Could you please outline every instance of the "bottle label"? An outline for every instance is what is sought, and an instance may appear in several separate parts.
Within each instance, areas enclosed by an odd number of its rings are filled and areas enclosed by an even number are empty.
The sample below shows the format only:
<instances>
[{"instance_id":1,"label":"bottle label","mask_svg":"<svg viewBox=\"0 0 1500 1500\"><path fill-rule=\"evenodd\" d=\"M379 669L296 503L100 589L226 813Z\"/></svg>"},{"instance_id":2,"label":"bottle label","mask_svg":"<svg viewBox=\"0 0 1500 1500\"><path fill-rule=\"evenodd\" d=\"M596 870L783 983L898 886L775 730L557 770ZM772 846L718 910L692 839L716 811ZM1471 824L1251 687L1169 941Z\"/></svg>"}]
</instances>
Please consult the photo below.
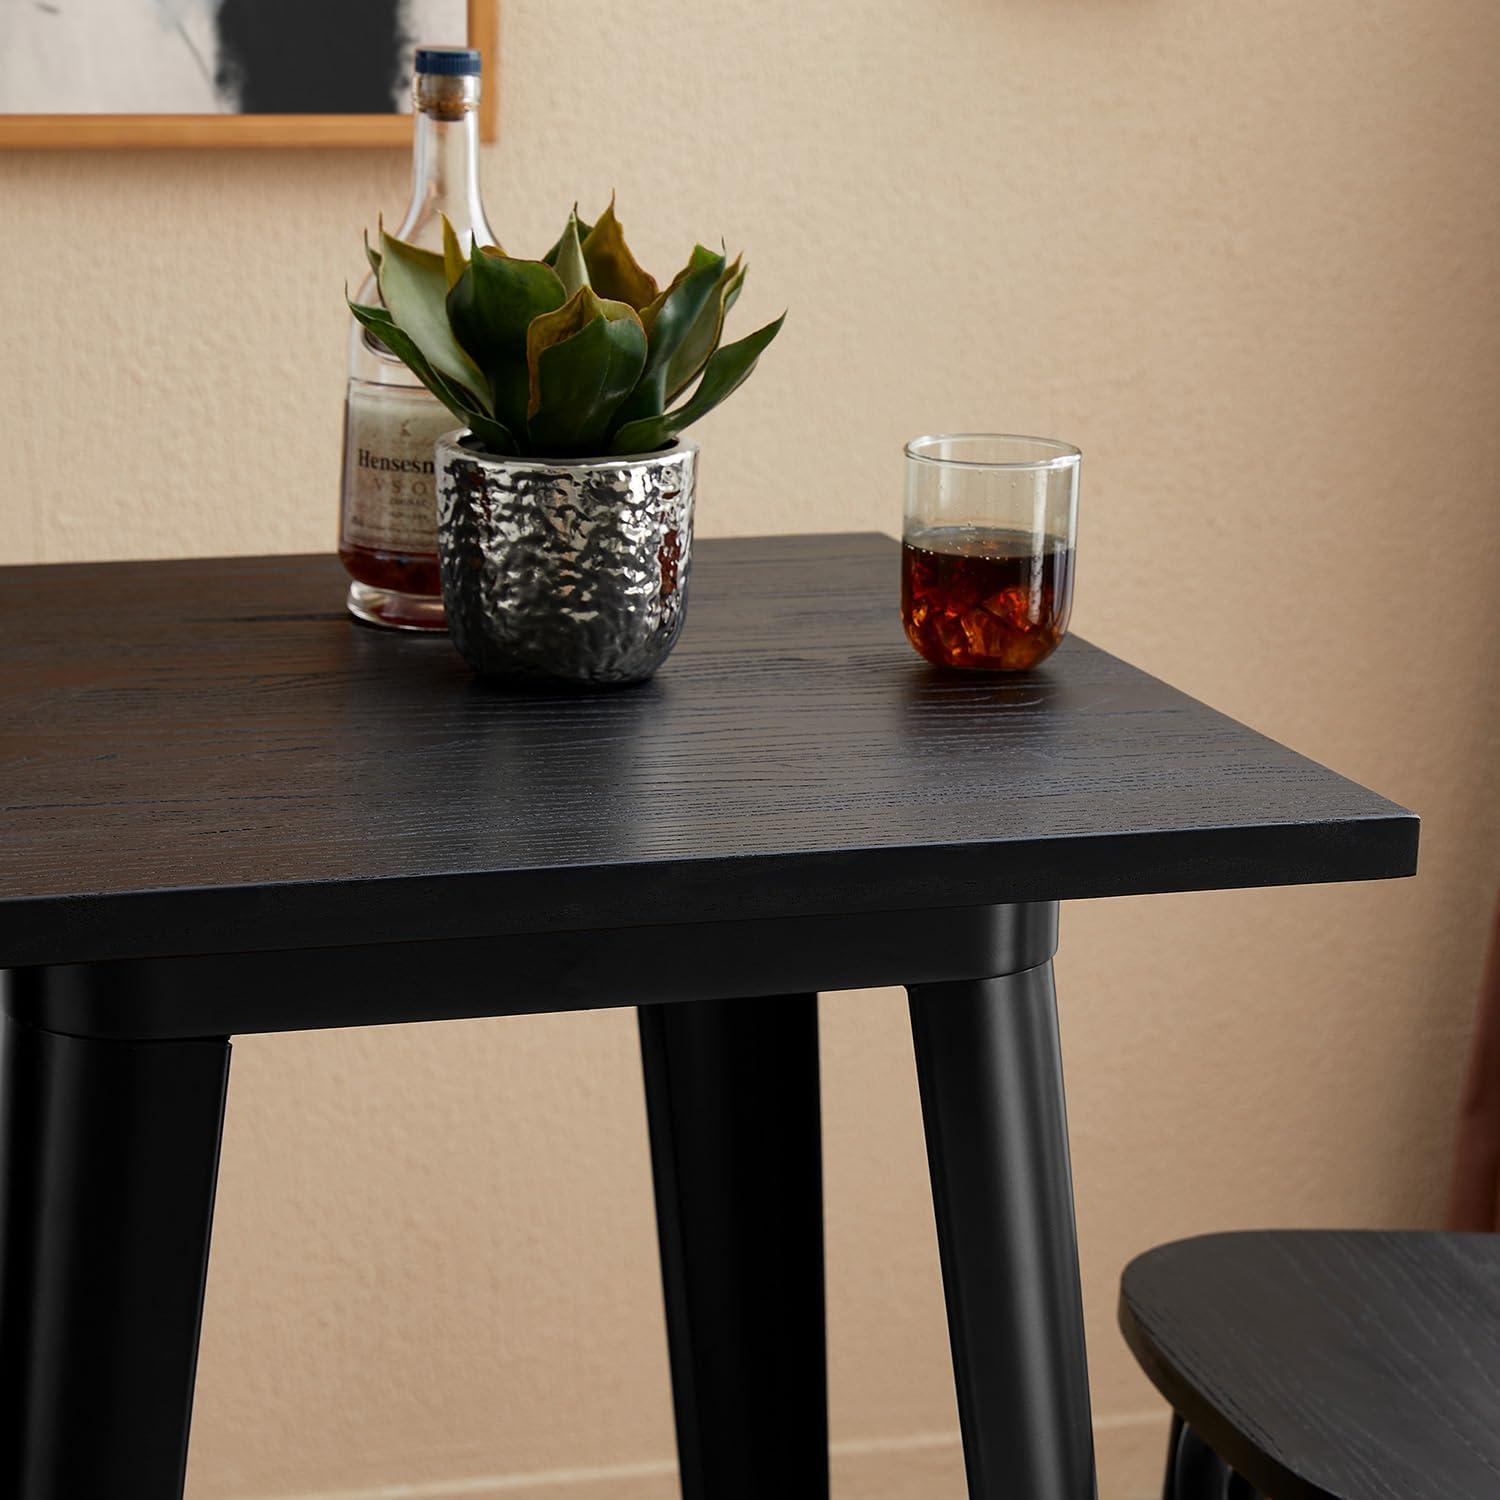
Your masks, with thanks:
<instances>
[{"instance_id":1,"label":"bottle label","mask_svg":"<svg viewBox=\"0 0 1500 1500\"><path fill-rule=\"evenodd\" d=\"M434 445L438 437L458 425L452 414L424 389L352 382L347 400L341 544L384 552L434 554L437 549Z\"/></svg>"}]
</instances>

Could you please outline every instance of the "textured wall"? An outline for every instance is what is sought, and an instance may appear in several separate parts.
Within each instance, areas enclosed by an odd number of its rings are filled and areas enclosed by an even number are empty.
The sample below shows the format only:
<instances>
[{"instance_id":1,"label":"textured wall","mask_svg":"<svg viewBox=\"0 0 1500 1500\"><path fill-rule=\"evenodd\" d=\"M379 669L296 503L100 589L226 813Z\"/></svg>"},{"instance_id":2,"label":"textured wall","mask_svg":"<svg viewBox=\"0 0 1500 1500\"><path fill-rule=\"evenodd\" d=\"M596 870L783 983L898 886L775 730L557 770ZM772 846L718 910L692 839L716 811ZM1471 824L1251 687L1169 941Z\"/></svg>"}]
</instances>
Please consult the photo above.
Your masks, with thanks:
<instances>
[{"instance_id":1,"label":"textured wall","mask_svg":"<svg viewBox=\"0 0 1500 1500\"><path fill-rule=\"evenodd\" d=\"M1488 0L836 0L703 5L680 0L508 0L503 18L502 139L483 164L492 220L512 247L548 243L574 197L596 207L611 189L647 263L670 269L696 234L752 252L742 328L791 305L786 331L749 387L702 428L704 533L897 526L902 438L924 429L1005 428L1073 438L1086 450L1077 630L1425 814L1423 871L1414 883L1080 904L1066 909L1059 969L1105 1494L1151 1494L1162 1419L1113 1331L1114 1281L1125 1258L1152 1241L1216 1225L1433 1222L1441 1203L1452 1104L1496 865L1495 757L1500 211L1500 11ZM285 1496L662 1497L671 1494L669 1409L635 1041L630 1016L605 1014L245 1040L237 1045L194 1439L191 1500ZM0 553L15 561L327 548L336 511L346 279L360 276L359 228L401 208L407 165L395 154L10 156L0 161L5 466ZM917 1500L962 1492L915 1093L900 995L836 995L824 1002L833 1412L842 1500ZM67 458L79 448L111 458L109 487L71 488ZM797 488L774 485L795 445Z\"/></svg>"}]
</instances>

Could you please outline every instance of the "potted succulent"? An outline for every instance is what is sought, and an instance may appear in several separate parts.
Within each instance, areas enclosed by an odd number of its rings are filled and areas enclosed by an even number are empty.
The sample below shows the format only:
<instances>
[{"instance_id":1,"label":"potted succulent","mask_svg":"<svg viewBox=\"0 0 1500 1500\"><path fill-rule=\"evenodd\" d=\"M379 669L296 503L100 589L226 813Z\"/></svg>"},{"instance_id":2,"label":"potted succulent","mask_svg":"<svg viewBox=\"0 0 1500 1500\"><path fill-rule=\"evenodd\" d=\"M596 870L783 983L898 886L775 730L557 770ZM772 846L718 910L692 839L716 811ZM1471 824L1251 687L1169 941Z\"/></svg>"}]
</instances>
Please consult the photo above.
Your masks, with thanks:
<instances>
[{"instance_id":1,"label":"potted succulent","mask_svg":"<svg viewBox=\"0 0 1500 1500\"><path fill-rule=\"evenodd\" d=\"M384 306L351 305L354 316L410 368L463 425L436 445L439 554L445 609L455 644L476 672L497 679L603 684L643 680L664 661L682 626L690 567L697 447L678 435L738 388L781 327L781 317L737 342L721 344L724 321L745 279L743 262L700 246L664 289L634 260L612 204L592 226L572 214L558 242L540 259L516 258L493 246L462 247L446 223L442 256L381 233L379 249L367 247Z\"/></svg>"}]
</instances>

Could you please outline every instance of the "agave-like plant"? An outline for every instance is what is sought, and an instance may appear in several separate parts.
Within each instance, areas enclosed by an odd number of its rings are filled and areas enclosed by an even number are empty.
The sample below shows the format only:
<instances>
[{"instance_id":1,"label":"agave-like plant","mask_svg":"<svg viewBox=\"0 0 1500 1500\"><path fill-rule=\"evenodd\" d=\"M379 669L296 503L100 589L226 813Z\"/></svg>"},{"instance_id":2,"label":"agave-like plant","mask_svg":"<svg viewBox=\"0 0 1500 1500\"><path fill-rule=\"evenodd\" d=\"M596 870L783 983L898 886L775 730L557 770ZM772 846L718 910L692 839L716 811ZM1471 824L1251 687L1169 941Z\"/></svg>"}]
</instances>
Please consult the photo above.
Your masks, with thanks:
<instances>
[{"instance_id":1,"label":"agave-like plant","mask_svg":"<svg viewBox=\"0 0 1500 1500\"><path fill-rule=\"evenodd\" d=\"M627 244L612 202L595 224L580 223L575 210L557 244L540 260L512 257L497 247L472 245L467 255L445 218L443 254L416 247L381 231L379 250L366 246L384 306L349 305L355 316L496 456L574 456L645 453L670 444L682 430L719 404L745 380L783 323L784 315L735 343L720 346L724 321L746 278L743 261L697 245L687 264L664 289L638 263Z\"/></svg>"}]
</instances>

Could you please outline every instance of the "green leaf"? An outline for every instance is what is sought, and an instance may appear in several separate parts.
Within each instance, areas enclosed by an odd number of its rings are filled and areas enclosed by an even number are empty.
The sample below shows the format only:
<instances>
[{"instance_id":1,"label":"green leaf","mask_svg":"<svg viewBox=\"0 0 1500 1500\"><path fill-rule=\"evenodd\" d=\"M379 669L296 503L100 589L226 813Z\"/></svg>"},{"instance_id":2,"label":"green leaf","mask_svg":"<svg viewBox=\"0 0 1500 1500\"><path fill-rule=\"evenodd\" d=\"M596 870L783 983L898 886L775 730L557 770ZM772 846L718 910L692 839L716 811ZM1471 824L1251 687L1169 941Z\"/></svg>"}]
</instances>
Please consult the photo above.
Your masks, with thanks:
<instances>
[{"instance_id":1,"label":"green leaf","mask_svg":"<svg viewBox=\"0 0 1500 1500\"><path fill-rule=\"evenodd\" d=\"M699 244L694 247L687 264L674 277L671 283L641 313L643 322L649 333L667 303L691 277L697 276L711 268L714 272L714 282L718 280L725 266L725 256Z\"/></svg>"},{"instance_id":2,"label":"green leaf","mask_svg":"<svg viewBox=\"0 0 1500 1500\"><path fill-rule=\"evenodd\" d=\"M559 309L567 299L557 273L543 262L515 259L489 247L476 247L468 266L447 296L447 314L455 336L485 375L495 416L518 432L525 432L530 391L527 352L527 330L536 318Z\"/></svg>"},{"instance_id":3,"label":"green leaf","mask_svg":"<svg viewBox=\"0 0 1500 1500\"><path fill-rule=\"evenodd\" d=\"M646 336L636 311L622 302L600 300L590 287L583 286L561 308L537 318L528 331L528 366L530 374L529 434L533 448L540 453L585 454L601 451L613 416L638 379L646 357Z\"/></svg>"},{"instance_id":4,"label":"green leaf","mask_svg":"<svg viewBox=\"0 0 1500 1500\"><path fill-rule=\"evenodd\" d=\"M565 240L569 234L566 228L564 232L542 258L545 263L555 268ZM592 226L582 220L576 220L576 208L569 228L576 221L576 231L581 241L586 238L592 231Z\"/></svg>"},{"instance_id":5,"label":"green leaf","mask_svg":"<svg viewBox=\"0 0 1500 1500\"><path fill-rule=\"evenodd\" d=\"M351 312L362 325L404 363L429 391L450 410L459 421L473 430L491 451L502 454L516 454L521 450L511 433L482 408L477 397L467 390L447 380L430 365L414 342L394 321L387 309L366 306L349 301Z\"/></svg>"},{"instance_id":6,"label":"green leaf","mask_svg":"<svg viewBox=\"0 0 1500 1500\"><path fill-rule=\"evenodd\" d=\"M484 376L457 341L450 326L446 309L447 283L443 257L383 234L380 291L395 324L413 341L431 367L446 378L473 391L485 390Z\"/></svg>"},{"instance_id":7,"label":"green leaf","mask_svg":"<svg viewBox=\"0 0 1500 1500\"><path fill-rule=\"evenodd\" d=\"M639 383L618 416L623 423L663 413L667 400L668 364L714 295L725 266L725 256L699 245L695 247L689 262L666 289L642 311L642 321L648 332L648 357Z\"/></svg>"},{"instance_id":8,"label":"green leaf","mask_svg":"<svg viewBox=\"0 0 1500 1500\"><path fill-rule=\"evenodd\" d=\"M612 452L624 454L646 453L670 443L685 428L705 415L729 396L752 372L760 355L780 330L785 318L784 313L780 318L740 340L715 351L708 361L698 388L687 403L673 412L628 423L615 432L611 444Z\"/></svg>"},{"instance_id":9,"label":"green leaf","mask_svg":"<svg viewBox=\"0 0 1500 1500\"><path fill-rule=\"evenodd\" d=\"M367 229L364 236L364 248L366 257L377 280L377 287L381 264L381 254L371 246Z\"/></svg>"},{"instance_id":10,"label":"green leaf","mask_svg":"<svg viewBox=\"0 0 1500 1500\"><path fill-rule=\"evenodd\" d=\"M716 295L709 298L669 361L666 378L667 401L676 400L704 369L720 341L726 316L740 292L746 269L738 256L721 271Z\"/></svg>"},{"instance_id":11,"label":"green leaf","mask_svg":"<svg viewBox=\"0 0 1500 1500\"><path fill-rule=\"evenodd\" d=\"M570 217L568 224L560 241L554 267L568 297L574 296L579 290L590 286L589 271L582 252L579 227L575 211Z\"/></svg>"},{"instance_id":12,"label":"green leaf","mask_svg":"<svg viewBox=\"0 0 1500 1500\"><path fill-rule=\"evenodd\" d=\"M445 213L441 216L443 247L443 258L446 284L450 291L462 275L467 263L465 254L457 235ZM474 240L471 235L471 248Z\"/></svg>"},{"instance_id":13,"label":"green leaf","mask_svg":"<svg viewBox=\"0 0 1500 1500\"><path fill-rule=\"evenodd\" d=\"M613 196L609 206L582 242L581 249L592 287L601 297L622 301L637 310L643 309L658 296L656 280L640 266L626 243L622 227L616 215Z\"/></svg>"}]
</instances>

